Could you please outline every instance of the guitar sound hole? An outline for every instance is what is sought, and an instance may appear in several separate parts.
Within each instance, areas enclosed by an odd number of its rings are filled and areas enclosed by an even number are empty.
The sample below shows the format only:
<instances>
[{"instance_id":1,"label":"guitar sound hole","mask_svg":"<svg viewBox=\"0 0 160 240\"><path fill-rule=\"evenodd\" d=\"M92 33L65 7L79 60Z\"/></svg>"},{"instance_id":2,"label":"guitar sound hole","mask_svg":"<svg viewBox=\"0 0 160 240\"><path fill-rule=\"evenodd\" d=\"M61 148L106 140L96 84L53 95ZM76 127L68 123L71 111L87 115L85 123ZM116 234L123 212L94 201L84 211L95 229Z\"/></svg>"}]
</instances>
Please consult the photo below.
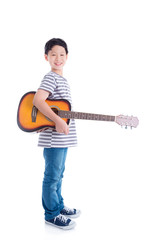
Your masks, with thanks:
<instances>
[{"instance_id":1,"label":"guitar sound hole","mask_svg":"<svg viewBox=\"0 0 160 240\"><path fill-rule=\"evenodd\" d=\"M51 108L54 113L58 115L58 109L56 108Z\"/></svg>"},{"instance_id":2,"label":"guitar sound hole","mask_svg":"<svg viewBox=\"0 0 160 240\"><path fill-rule=\"evenodd\" d=\"M56 108L52 108L51 106L52 111L56 114L58 115L58 109ZM45 117L47 120L52 122L52 120L51 120L47 117L45 115Z\"/></svg>"}]
</instances>

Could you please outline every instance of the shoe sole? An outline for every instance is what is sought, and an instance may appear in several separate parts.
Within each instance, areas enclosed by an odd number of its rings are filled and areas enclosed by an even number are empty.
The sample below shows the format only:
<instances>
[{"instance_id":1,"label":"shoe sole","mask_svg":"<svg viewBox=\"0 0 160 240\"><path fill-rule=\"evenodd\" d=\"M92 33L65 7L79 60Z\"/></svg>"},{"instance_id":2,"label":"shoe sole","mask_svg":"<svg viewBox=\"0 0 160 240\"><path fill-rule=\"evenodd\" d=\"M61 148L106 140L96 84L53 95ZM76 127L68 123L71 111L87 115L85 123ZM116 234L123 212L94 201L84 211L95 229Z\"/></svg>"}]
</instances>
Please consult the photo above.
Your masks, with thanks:
<instances>
[{"instance_id":1,"label":"shoe sole","mask_svg":"<svg viewBox=\"0 0 160 240\"><path fill-rule=\"evenodd\" d=\"M55 227L58 228L65 230L69 230L74 228L76 225L76 224L73 220L72 223L67 226L59 226L55 224L49 222L45 220L45 223Z\"/></svg>"}]
</instances>

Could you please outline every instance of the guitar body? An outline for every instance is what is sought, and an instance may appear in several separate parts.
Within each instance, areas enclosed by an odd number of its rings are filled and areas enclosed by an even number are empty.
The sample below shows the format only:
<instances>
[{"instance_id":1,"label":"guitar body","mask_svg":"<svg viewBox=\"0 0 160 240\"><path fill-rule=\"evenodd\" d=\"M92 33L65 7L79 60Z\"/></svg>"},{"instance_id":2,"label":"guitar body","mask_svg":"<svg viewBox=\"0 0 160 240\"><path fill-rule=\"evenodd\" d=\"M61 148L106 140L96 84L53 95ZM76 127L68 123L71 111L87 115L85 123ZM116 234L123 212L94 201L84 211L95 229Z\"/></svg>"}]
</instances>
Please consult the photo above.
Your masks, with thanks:
<instances>
[{"instance_id":1,"label":"guitar body","mask_svg":"<svg viewBox=\"0 0 160 240\"><path fill-rule=\"evenodd\" d=\"M66 100L62 99L58 100L52 100L46 99L46 102L51 109L68 124L69 124L70 119L82 119L89 120L108 121L115 122L121 126L125 126L125 128L130 127L137 127L139 123L138 117L120 115L118 116L105 115L79 112L75 112L71 111L71 107L70 103ZM25 93L22 97L19 104L17 116L17 123L20 129L26 132L35 132L44 128L51 128L55 129L55 123L41 113L33 104L33 99L36 92L31 92Z\"/></svg>"},{"instance_id":2,"label":"guitar body","mask_svg":"<svg viewBox=\"0 0 160 240\"><path fill-rule=\"evenodd\" d=\"M39 111L35 108L33 104L33 100L35 93L36 92L28 92L21 98L18 109L17 118L17 122L20 129L26 132L34 132L41 129L49 127L55 129L55 123L46 117ZM58 114L58 110L70 111L71 110L71 106L69 102L66 100L51 100L47 99L46 101L53 111ZM65 118L63 118L64 121L68 124L69 124L69 119Z\"/></svg>"}]
</instances>

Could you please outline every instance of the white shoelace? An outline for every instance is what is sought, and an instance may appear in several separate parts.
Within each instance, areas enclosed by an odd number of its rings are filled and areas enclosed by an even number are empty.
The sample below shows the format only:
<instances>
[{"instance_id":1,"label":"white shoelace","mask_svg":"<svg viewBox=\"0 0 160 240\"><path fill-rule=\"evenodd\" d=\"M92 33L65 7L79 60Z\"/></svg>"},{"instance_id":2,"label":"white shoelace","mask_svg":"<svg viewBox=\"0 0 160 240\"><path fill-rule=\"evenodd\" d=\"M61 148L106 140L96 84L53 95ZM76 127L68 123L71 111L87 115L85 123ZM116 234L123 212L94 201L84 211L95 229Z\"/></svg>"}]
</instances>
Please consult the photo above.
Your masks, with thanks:
<instances>
[{"instance_id":1,"label":"white shoelace","mask_svg":"<svg viewBox=\"0 0 160 240\"><path fill-rule=\"evenodd\" d=\"M64 207L64 208L68 214L70 211L74 212L74 209L71 209L65 206Z\"/></svg>"},{"instance_id":2,"label":"white shoelace","mask_svg":"<svg viewBox=\"0 0 160 240\"><path fill-rule=\"evenodd\" d=\"M59 219L61 222L66 223L68 219L69 218L67 218L63 215L59 214L55 219L54 221L55 223L56 219Z\"/></svg>"}]
</instances>

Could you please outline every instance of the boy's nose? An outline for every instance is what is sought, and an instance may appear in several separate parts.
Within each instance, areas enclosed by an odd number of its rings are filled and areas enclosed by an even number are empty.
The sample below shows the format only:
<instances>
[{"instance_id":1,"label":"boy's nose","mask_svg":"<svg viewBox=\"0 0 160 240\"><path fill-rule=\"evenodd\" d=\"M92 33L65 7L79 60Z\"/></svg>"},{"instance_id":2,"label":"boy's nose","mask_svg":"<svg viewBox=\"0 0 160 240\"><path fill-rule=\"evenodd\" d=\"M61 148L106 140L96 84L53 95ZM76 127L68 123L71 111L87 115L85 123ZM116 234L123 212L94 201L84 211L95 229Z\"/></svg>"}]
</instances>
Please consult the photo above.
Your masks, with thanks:
<instances>
[{"instance_id":1,"label":"boy's nose","mask_svg":"<svg viewBox=\"0 0 160 240\"><path fill-rule=\"evenodd\" d=\"M60 58L60 56L56 56L56 60L59 60Z\"/></svg>"}]
</instances>

